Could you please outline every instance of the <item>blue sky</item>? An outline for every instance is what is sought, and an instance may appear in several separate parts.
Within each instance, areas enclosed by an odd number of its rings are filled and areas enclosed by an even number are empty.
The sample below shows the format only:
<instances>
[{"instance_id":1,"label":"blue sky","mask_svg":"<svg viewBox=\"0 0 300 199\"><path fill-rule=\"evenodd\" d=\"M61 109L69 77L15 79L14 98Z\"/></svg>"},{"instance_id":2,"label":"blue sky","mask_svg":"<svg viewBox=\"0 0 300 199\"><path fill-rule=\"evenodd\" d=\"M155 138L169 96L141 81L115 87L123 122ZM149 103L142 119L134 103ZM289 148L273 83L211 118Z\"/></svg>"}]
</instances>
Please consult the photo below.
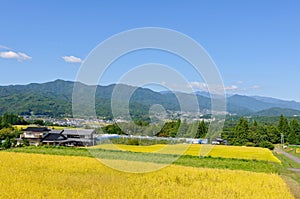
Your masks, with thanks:
<instances>
[{"instance_id":1,"label":"blue sky","mask_svg":"<svg viewBox=\"0 0 300 199\"><path fill-rule=\"evenodd\" d=\"M45 82L57 79L74 80L80 66L80 60L84 60L91 50L101 42L113 35L132 28L149 27L160 27L172 29L183 33L191 37L204 47L216 64L220 72L228 92L252 95L270 96L285 99L300 101L300 94L299 90L300 80L300 1L295 0L281 1L272 0L268 1L201 1L197 0L193 1L105 1L17 1L11 0L9 1L1 1L0 12L0 85L19 84L26 84L32 82ZM156 52L146 52L129 57L111 69L111 74L120 74L136 64L147 63L153 61L166 63L180 71L184 68L184 63L168 55L160 54ZM190 82L203 82L191 72L186 74ZM107 75L101 83L106 84L114 82L113 75Z\"/></svg>"}]
</instances>

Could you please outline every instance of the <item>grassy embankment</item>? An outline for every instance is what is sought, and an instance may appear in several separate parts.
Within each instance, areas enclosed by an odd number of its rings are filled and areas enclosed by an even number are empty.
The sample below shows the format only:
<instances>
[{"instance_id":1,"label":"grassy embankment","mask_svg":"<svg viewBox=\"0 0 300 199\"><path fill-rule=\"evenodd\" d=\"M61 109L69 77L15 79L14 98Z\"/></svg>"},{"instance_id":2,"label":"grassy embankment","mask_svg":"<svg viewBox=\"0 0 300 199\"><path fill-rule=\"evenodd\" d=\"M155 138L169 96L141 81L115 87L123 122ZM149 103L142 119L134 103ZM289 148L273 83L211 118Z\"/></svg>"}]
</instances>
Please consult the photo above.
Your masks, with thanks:
<instances>
[{"instance_id":1,"label":"grassy embankment","mask_svg":"<svg viewBox=\"0 0 300 199\"><path fill-rule=\"evenodd\" d=\"M300 165L296 163L282 154L278 153L274 153L277 158L282 162L281 167L278 167L278 173L285 181L288 185L295 197L300 199L300 172L298 172L290 170L288 169L293 169L297 168L300 169Z\"/></svg>"},{"instance_id":2,"label":"grassy embankment","mask_svg":"<svg viewBox=\"0 0 300 199\"><path fill-rule=\"evenodd\" d=\"M105 149L99 148L93 149L79 148L57 147L31 147L16 148L12 148L7 151L14 152L32 153L43 154L59 155L70 156L75 156L96 157L102 159L114 159L134 161L149 162L161 164L167 164L173 161L173 164L178 165L189 166L193 167L214 168L234 170L241 170L257 172L276 173L281 165L277 162L274 162L265 160L247 159L242 159L240 155L235 158L221 157L215 157L209 156L201 157L193 155L186 155L168 154L154 153L136 152L128 151ZM190 152L196 149L195 148L191 148ZM148 147L143 149L148 151ZM232 148L233 149L237 150L237 148Z\"/></svg>"}]
</instances>

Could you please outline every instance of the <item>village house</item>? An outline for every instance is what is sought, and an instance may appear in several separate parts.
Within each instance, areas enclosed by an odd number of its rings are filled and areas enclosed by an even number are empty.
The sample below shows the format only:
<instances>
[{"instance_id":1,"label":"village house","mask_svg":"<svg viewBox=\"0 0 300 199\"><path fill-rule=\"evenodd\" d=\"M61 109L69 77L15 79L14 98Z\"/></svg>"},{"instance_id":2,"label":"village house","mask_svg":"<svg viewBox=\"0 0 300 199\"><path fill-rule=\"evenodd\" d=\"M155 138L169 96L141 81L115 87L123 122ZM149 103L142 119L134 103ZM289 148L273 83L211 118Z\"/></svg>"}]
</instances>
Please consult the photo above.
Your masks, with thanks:
<instances>
[{"instance_id":1,"label":"village house","mask_svg":"<svg viewBox=\"0 0 300 199\"><path fill-rule=\"evenodd\" d=\"M22 140L26 139L28 141L30 145L36 145L34 146L43 145L67 146L90 146L94 144L94 138L95 130L91 129L73 129L53 130L49 129L46 127L29 127L25 129L24 129L22 134L20 135L20 139L18 139L19 143Z\"/></svg>"},{"instance_id":2,"label":"village house","mask_svg":"<svg viewBox=\"0 0 300 199\"><path fill-rule=\"evenodd\" d=\"M26 129L22 130L24 132L20 135L20 139L18 139L18 143L19 142L24 139L26 139L30 145L39 145L40 141L47 132L52 131L46 127L27 127Z\"/></svg>"}]
</instances>

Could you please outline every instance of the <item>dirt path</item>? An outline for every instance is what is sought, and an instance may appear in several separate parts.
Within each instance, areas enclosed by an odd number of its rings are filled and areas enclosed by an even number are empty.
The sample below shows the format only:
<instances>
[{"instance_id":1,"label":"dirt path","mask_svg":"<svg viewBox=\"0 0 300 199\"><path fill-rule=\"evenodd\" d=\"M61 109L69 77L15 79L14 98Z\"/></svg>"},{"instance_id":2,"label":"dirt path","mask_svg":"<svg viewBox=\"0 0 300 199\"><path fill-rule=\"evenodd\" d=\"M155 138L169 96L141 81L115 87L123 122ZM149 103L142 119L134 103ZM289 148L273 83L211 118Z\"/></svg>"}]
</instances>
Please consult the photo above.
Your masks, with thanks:
<instances>
[{"instance_id":1,"label":"dirt path","mask_svg":"<svg viewBox=\"0 0 300 199\"><path fill-rule=\"evenodd\" d=\"M288 170L300 173L300 169L294 168L288 168Z\"/></svg>"},{"instance_id":2,"label":"dirt path","mask_svg":"<svg viewBox=\"0 0 300 199\"><path fill-rule=\"evenodd\" d=\"M281 153L290 159L299 164L300 164L300 158L294 156L286 152L279 148L276 148L275 150L280 153Z\"/></svg>"}]
</instances>

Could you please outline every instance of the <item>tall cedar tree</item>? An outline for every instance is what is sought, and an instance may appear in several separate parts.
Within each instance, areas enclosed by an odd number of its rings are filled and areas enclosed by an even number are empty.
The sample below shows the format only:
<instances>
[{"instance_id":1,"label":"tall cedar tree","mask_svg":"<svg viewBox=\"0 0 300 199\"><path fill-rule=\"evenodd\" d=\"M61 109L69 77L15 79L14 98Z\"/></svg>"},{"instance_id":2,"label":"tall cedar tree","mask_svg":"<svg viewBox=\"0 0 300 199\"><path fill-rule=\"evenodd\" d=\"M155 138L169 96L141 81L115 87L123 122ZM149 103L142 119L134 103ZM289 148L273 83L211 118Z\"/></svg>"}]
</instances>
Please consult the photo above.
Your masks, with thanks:
<instances>
[{"instance_id":1,"label":"tall cedar tree","mask_svg":"<svg viewBox=\"0 0 300 199\"><path fill-rule=\"evenodd\" d=\"M235 136L235 140L234 144L239 145L245 145L248 140L250 129L248 121L242 117L241 117L236 127L235 128L235 133L234 131Z\"/></svg>"},{"instance_id":2,"label":"tall cedar tree","mask_svg":"<svg viewBox=\"0 0 300 199\"><path fill-rule=\"evenodd\" d=\"M290 123L290 132L287 138L287 140L289 143L290 144L299 144L300 140L299 141L300 130L300 126L297 120L293 119Z\"/></svg>"},{"instance_id":3,"label":"tall cedar tree","mask_svg":"<svg viewBox=\"0 0 300 199\"><path fill-rule=\"evenodd\" d=\"M287 118L286 118L282 115L281 115L279 120L278 127L279 132L281 133L286 137L288 137L288 135L290 131L290 129Z\"/></svg>"},{"instance_id":4,"label":"tall cedar tree","mask_svg":"<svg viewBox=\"0 0 300 199\"><path fill-rule=\"evenodd\" d=\"M207 135L208 129L207 125L205 123L203 119L199 124L195 138L203 138Z\"/></svg>"}]
</instances>

